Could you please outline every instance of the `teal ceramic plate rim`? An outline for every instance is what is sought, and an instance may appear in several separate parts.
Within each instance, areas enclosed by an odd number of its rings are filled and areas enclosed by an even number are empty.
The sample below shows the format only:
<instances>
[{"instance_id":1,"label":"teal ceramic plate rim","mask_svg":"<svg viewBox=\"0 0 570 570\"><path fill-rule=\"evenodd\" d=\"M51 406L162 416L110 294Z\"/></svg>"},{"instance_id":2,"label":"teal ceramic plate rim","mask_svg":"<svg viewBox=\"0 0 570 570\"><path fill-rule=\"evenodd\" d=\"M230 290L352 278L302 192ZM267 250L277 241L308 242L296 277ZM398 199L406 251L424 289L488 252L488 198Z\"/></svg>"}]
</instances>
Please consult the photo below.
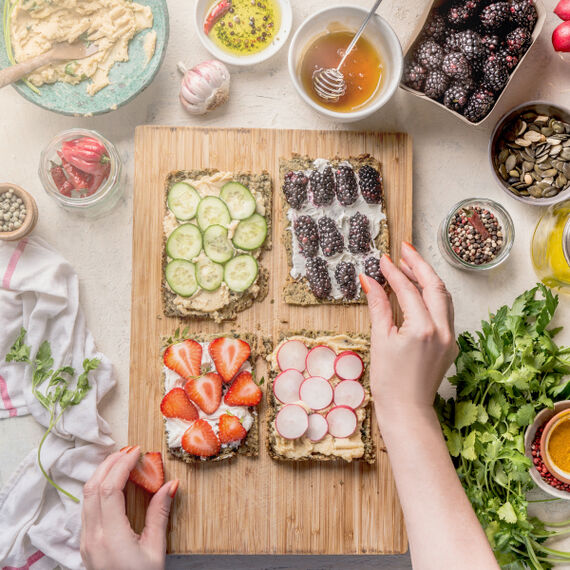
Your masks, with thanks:
<instances>
[{"instance_id":1,"label":"teal ceramic plate rim","mask_svg":"<svg viewBox=\"0 0 570 570\"><path fill-rule=\"evenodd\" d=\"M154 24L152 30L155 30L157 35L155 52L149 63L145 65L144 38L151 30L143 30L132 39L129 45L129 61L116 63L110 71L109 76L111 83L93 96L89 95L86 90L89 80L73 85L62 82L41 86L39 96L21 81L13 85L17 92L31 102L45 109L61 114L75 116L91 116L103 114L115 110L129 102L144 90L153 81L164 59L169 36L169 16L166 0L135 0L139 3L152 8ZM0 69L10 65L7 54L3 34L0 32ZM4 3L10 0L0 0L0 15L2 12ZM3 23L0 21L0 26L3 32Z\"/></svg>"}]
</instances>

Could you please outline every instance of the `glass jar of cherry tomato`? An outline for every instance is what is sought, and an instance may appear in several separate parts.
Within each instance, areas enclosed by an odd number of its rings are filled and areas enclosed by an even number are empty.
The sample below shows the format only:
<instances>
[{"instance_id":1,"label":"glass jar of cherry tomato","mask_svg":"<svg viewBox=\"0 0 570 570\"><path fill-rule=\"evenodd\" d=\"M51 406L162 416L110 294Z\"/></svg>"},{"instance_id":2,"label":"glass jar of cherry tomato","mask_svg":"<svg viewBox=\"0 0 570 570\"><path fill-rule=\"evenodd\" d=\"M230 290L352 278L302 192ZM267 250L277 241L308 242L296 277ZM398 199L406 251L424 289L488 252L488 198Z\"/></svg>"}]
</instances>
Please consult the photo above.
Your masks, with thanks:
<instances>
[{"instance_id":1,"label":"glass jar of cherry tomato","mask_svg":"<svg viewBox=\"0 0 570 570\"><path fill-rule=\"evenodd\" d=\"M41 153L39 169L39 177L47 193L63 208L88 217L99 217L109 212L120 200L122 189L122 164L117 150L113 144L100 134L91 130L77 128L65 131L54 137Z\"/></svg>"}]
</instances>

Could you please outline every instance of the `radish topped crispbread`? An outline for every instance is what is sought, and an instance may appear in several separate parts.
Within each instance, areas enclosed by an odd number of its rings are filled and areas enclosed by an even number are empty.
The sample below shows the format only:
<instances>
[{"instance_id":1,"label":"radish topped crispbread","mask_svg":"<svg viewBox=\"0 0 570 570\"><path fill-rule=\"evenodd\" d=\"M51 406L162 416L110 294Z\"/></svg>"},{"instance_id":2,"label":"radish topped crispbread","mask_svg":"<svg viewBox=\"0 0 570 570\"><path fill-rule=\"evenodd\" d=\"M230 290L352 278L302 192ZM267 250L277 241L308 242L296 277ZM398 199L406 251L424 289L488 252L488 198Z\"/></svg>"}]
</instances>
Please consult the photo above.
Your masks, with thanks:
<instances>
[{"instance_id":1,"label":"radish topped crispbread","mask_svg":"<svg viewBox=\"0 0 570 570\"><path fill-rule=\"evenodd\" d=\"M162 285L164 312L166 316L210 318L218 322L235 318L237 313L250 307L255 300L261 301L268 293L268 270L259 263L263 252L271 248L271 213L272 183L269 173L227 172L206 169L172 172L166 177L165 202L163 264L163 280Z\"/></svg>"},{"instance_id":2,"label":"radish topped crispbread","mask_svg":"<svg viewBox=\"0 0 570 570\"><path fill-rule=\"evenodd\" d=\"M271 369L271 381L267 391L269 405L267 414L268 436L267 444L269 453L273 459L287 461L317 460L321 461L342 460L346 461L363 460L372 464L375 460L375 446L372 438L369 379L369 337L358 334L352 335L310 331L280 333L279 343L268 357Z\"/></svg>"},{"instance_id":3,"label":"radish topped crispbread","mask_svg":"<svg viewBox=\"0 0 570 570\"><path fill-rule=\"evenodd\" d=\"M165 422L166 442L170 454L187 462L214 461L228 459L237 454L257 456L259 448L259 436L257 407L262 397L262 392L255 379L255 363L257 358L265 356L271 349L271 341L246 333L233 333L224 335L194 335L190 338L183 337L167 340L162 350L164 393L160 408Z\"/></svg>"}]
</instances>

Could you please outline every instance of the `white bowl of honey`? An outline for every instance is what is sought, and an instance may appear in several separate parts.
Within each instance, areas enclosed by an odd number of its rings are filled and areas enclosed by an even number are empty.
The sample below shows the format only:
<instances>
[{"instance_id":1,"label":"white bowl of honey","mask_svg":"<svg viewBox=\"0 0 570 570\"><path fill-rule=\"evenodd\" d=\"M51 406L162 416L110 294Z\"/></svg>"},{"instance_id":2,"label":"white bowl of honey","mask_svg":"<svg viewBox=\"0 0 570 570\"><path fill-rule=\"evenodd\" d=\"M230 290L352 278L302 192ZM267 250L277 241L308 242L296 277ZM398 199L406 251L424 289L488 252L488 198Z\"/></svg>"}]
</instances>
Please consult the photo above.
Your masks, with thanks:
<instances>
[{"instance_id":1,"label":"white bowl of honey","mask_svg":"<svg viewBox=\"0 0 570 570\"><path fill-rule=\"evenodd\" d=\"M400 82L403 66L403 56L400 43L394 31L383 18L375 14L341 68L347 86L346 93L335 102L325 101L319 97L312 87L312 76L314 71L320 68L336 68L350 42L367 14L368 10L355 6L338 6L320 11L305 20L294 35L289 48L288 63L291 79L302 99L320 113L342 122L352 122L364 119L377 111L392 97Z\"/></svg>"}]
</instances>

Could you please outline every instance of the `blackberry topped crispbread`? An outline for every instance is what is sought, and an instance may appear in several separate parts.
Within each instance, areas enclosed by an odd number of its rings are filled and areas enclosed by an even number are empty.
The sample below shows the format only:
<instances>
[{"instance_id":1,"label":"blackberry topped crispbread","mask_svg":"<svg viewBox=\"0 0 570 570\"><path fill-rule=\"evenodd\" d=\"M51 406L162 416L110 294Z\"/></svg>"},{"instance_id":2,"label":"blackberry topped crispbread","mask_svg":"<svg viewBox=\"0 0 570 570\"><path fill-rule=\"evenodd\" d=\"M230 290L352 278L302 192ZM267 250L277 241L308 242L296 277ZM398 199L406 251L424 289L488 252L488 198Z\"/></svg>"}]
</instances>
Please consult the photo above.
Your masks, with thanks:
<instances>
[{"instance_id":1,"label":"blackberry topped crispbread","mask_svg":"<svg viewBox=\"0 0 570 570\"><path fill-rule=\"evenodd\" d=\"M267 450L273 459L285 461L326 461L343 460L348 462L359 460L374 464L376 455L372 434L369 374L369 336L359 334L340 334L304 330L297 332L280 333L278 343L268 357L271 381L267 391L268 405L267 421L268 429Z\"/></svg>"},{"instance_id":2,"label":"blackberry topped crispbread","mask_svg":"<svg viewBox=\"0 0 570 570\"><path fill-rule=\"evenodd\" d=\"M368 154L356 157L327 159L293 155L291 159L280 159L280 184L282 191L284 241L290 270L284 289L284 298L287 303L296 305L365 303L366 299L361 289L358 274L363 273L386 285L380 270L379 261L382 254L389 252L389 238L381 166L379 162Z\"/></svg>"},{"instance_id":3,"label":"blackberry topped crispbread","mask_svg":"<svg viewBox=\"0 0 570 570\"><path fill-rule=\"evenodd\" d=\"M262 397L262 392L255 379L255 364L258 358L266 356L271 350L271 341L248 333L230 333L223 335L194 335L190 338L183 334L180 338L171 338L165 341L162 352L164 396L160 408L164 419L167 448L170 454L188 463L225 460L237 455L257 456L259 449L259 432L257 407Z\"/></svg>"},{"instance_id":4,"label":"blackberry topped crispbread","mask_svg":"<svg viewBox=\"0 0 570 570\"><path fill-rule=\"evenodd\" d=\"M268 270L259 263L264 251L271 248L272 181L268 171L257 174L246 172L221 172L210 169L171 172L166 179L165 200L162 295L165 316L210 318L218 322L236 318L237 313L249 308L255 300L261 301L268 293Z\"/></svg>"}]
</instances>

